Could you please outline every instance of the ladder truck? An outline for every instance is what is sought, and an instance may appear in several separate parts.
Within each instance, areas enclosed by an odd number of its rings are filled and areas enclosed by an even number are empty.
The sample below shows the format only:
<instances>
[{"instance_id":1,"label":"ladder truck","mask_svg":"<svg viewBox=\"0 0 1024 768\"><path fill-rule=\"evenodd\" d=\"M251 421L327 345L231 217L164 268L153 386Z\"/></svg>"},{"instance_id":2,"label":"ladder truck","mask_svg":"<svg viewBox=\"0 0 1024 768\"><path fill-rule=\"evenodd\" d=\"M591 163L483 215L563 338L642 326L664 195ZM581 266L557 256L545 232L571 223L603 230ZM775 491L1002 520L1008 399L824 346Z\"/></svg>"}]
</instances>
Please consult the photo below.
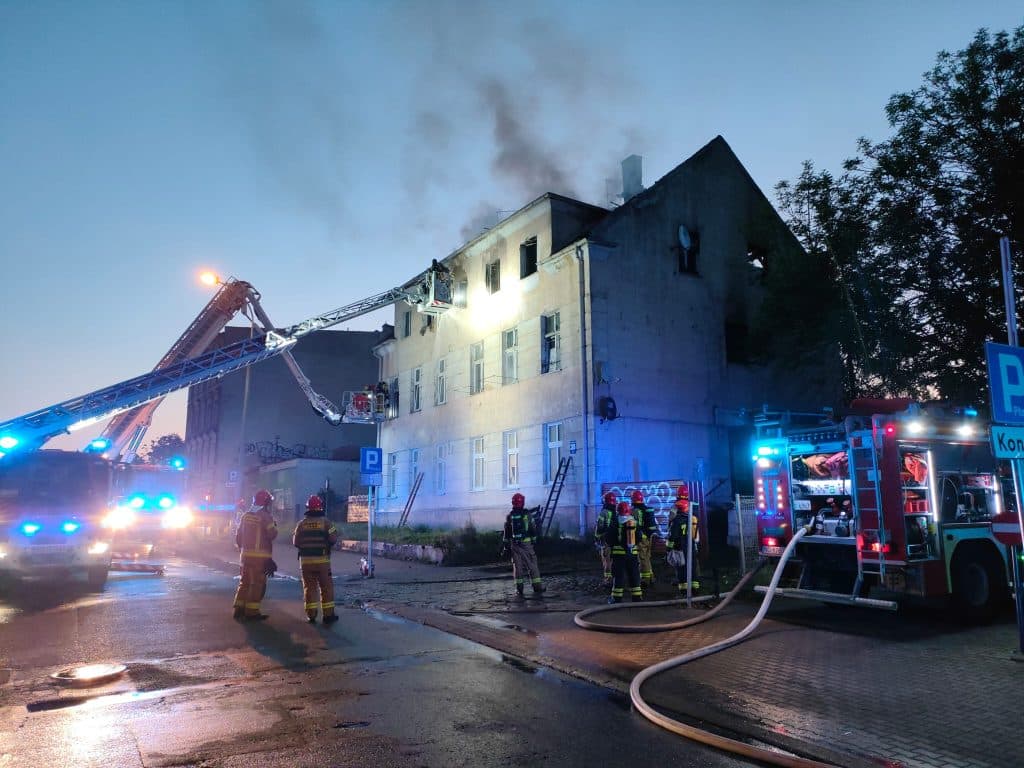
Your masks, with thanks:
<instances>
[{"instance_id":1,"label":"ladder truck","mask_svg":"<svg viewBox=\"0 0 1024 768\"><path fill-rule=\"evenodd\" d=\"M992 457L986 424L979 423L975 409L900 399L856 399L844 419L817 418L815 423L796 424L796 420L760 418L752 451L758 540L761 555L777 560L799 527L809 529L796 546L797 586L775 590L782 596L895 610L900 602L950 600L961 616L970 621L988 621L1009 600L1010 546L1020 544L1020 532L1008 469Z\"/></svg>"},{"instance_id":2,"label":"ladder truck","mask_svg":"<svg viewBox=\"0 0 1024 768\"><path fill-rule=\"evenodd\" d=\"M274 328L259 303L259 295L248 282L232 280L225 284L152 372L0 422L0 573L28 576L87 571L92 586L103 586L110 563L111 531L103 526L128 514L112 497L116 490L111 456L133 457L155 408L166 395L282 354L314 409L332 423L377 421L384 417L378 393L365 409L363 393L347 393L344 413L316 392L290 355L292 347L304 337L401 301L428 315L440 316L453 307L451 273L435 261L429 269L409 283L283 328ZM94 453L39 450L51 438L120 416L106 430ZM236 312L246 307L263 327L251 337L223 347L202 351ZM75 483L62 488L65 477Z\"/></svg>"}]
</instances>

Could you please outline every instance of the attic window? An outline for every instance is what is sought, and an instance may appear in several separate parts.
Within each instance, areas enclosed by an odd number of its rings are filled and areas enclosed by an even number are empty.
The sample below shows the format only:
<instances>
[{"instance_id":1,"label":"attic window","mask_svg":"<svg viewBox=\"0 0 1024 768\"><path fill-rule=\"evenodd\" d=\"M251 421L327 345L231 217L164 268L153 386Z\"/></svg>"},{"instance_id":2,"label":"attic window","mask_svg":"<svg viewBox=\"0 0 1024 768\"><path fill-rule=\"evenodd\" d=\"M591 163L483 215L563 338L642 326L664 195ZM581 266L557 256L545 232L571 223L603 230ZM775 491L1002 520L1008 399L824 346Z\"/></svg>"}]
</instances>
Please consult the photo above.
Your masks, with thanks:
<instances>
[{"instance_id":1,"label":"attic window","mask_svg":"<svg viewBox=\"0 0 1024 768\"><path fill-rule=\"evenodd\" d=\"M521 279L537 272L537 237L532 237L523 243L520 247L520 263Z\"/></svg>"},{"instance_id":2,"label":"attic window","mask_svg":"<svg viewBox=\"0 0 1024 768\"><path fill-rule=\"evenodd\" d=\"M758 269L765 269L767 261L767 249L762 246L756 244L748 243L747 250L747 259L751 266Z\"/></svg>"},{"instance_id":3,"label":"attic window","mask_svg":"<svg viewBox=\"0 0 1024 768\"><path fill-rule=\"evenodd\" d=\"M698 274L698 259L700 252L700 235L697 231L689 232L689 246L685 247L681 244L677 246L678 258L678 270L680 274Z\"/></svg>"}]
</instances>

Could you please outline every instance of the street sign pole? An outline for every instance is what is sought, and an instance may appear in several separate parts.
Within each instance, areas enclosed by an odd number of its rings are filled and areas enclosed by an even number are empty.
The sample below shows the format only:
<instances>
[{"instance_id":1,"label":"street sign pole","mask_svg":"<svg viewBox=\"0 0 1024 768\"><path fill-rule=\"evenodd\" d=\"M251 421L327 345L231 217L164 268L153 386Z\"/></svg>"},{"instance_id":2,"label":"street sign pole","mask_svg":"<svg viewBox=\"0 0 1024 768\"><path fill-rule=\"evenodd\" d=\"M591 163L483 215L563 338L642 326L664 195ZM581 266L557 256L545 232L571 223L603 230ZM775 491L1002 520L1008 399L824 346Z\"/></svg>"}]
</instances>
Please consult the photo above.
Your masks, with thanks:
<instances>
[{"instance_id":1,"label":"street sign pole","mask_svg":"<svg viewBox=\"0 0 1024 768\"><path fill-rule=\"evenodd\" d=\"M373 525L373 519L376 511L377 495L377 487L372 485L368 489L368 518L367 523L368 527L367 544L367 561L368 569L367 578L373 578L373 541L372 537Z\"/></svg>"},{"instance_id":2,"label":"street sign pole","mask_svg":"<svg viewBox=\"0 0 1024 768\"><path fill-rule=\"evenodd\" d=\"M1004 292L1004 298L1009 346L1019 347L1016 315L1015 290L1009 237L1003 236L999 240ZM1018 630L1018 654L1024 655L1024 578L1022 574L1021 562L1022 546L1010 546L1011 570L1013 579ZM1011 461L1011 470L1015 501L1022 540L1024 543L1024 512L1021 501L1021 479L1024 472L1024 460L1014 457Z\"/></svg>"}]
</instances>

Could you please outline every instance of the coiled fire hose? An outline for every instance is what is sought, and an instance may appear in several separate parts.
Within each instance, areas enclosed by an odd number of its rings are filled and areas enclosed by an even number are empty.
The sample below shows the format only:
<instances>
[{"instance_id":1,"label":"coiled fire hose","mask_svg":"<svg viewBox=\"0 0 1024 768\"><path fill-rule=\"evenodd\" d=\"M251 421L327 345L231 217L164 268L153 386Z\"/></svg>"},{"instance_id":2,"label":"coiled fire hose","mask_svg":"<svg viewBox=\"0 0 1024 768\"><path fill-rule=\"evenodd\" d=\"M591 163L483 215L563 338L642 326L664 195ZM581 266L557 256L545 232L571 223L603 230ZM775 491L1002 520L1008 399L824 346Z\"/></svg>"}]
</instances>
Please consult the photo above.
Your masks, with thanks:
<instances>
[{"instance_id":1,"label":"coiled fire hose","mask_svg":"<svg viewBox=\"0 0 1024 768\"><path fill-rule=\"evenodd\" d=\"M758 627L768 610L786 564L795 550L796 543L809 531L807 527L798 530L783 552L757 614L741 631L726 639L669 659L641 670L630 684L630 697L634 706L646 718L657 725L685 738L754 760L789 768L836 768L831 764L777 752L696 728L659 713L644 700L640 693L641 686L654 675L726 649L743 641ZM588 621L586 617L602 612L632 607L632 604L619 604L588 609L575 614L574 622L584 629L621 633L656 632L687 627L711 619L740 592L765 562L761 560L727 595L719 605L701 616L683 621L652 625L607 625ZM643 603L641 607L653 607L680 604L683 599Z\"/></svg>"}]
</instances>

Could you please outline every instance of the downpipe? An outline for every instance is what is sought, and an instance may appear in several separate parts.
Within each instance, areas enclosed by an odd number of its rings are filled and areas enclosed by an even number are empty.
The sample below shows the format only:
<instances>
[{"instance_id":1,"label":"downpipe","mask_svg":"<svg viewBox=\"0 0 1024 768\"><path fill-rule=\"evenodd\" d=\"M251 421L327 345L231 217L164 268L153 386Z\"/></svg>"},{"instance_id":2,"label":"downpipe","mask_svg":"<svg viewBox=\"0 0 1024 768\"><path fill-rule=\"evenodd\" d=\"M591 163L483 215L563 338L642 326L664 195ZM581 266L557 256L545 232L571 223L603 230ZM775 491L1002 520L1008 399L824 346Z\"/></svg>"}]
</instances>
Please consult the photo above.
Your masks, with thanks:
<instances>
[{"instance_id":1,"label":"downpipe","mask_svg":"<svg viewBox=\"0 0 1024 768\"><path fill-rule=\"evenodd\" d=\"M641 688L646 681L658 674L737 645L751 635L763 620L770 606L785 566L791 557L799 540L809 531L809 527L802 527L795 534L781 556L757 614L741 631L726 639L664 661L641 670L630 684L630 698L635 708L646 718L655 724L682 737L753 760L786 768L837 768L831 764L765 749L688 725L660 713L645 701L641 694ZM575 615L574 621L578 626L592 630L623 633L655 632L688 627L711 619L743 589L753 576L766 563L763 558L727 595L720 605L701 616L682 621L655 625L606 625L588 621L587 617L601 612L635 606L631 604L619 604L588 609ZM680 604L685 600L670 600L640 604L644 607Z\"/></svg>"}]
</instances>

